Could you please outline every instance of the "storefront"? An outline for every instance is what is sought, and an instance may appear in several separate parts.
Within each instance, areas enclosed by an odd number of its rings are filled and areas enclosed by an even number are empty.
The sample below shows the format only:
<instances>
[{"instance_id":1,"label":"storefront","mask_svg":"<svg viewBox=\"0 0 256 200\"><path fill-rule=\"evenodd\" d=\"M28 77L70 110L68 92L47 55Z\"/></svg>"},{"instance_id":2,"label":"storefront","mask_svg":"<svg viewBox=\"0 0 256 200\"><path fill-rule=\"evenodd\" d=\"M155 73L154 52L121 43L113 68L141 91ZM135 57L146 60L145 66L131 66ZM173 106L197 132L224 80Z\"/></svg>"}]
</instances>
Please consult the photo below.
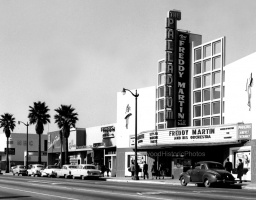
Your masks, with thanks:
<instances>
[{"instance_id":1,"label":"storefront","mask_svg":"<svg viewBox=\"0 0 256 200\"><path fill-rule=\"evenodd\" d=\"M106 125L101 127L97 130L100 130L102 138L100 143L93 143L94 161L94 163L99 165L101 167L104 165L106 169L109 169L109 176L115 177L116 175L116 142L115 137L116 129L115 124L110 124L112 125ZM106 174L107 176L107 172L106 170Z\"/></svg>"},{"instance_id":2,"label":"storefront","mask_svg":"<svg viewBox=\"0 0 256 200\"><path fill-rule=\"evenodd\" d=\"M188 170L198 161L206 161L206 160L219 162L223 164L228 156L233 164L234 169L232 172L236 177L236 169L239 157L244 161L244 175L243 180L251 181L251 147L250 143L252 132L252 124L243 124L239 123L239 124L198 127L175 128L157 131L149 131L138 134L138 146L139 156L144 155L142 159L146 160L151 168L153 161L164 166L166 172L166 176L171 176L174 178L178 178L181 172ZM130 158L128 154L125 159L129 162ZM131 146L134 147L134 142L131 142ZM132 136L130 140L133 140Z\"/></svg>"}]
</instances>

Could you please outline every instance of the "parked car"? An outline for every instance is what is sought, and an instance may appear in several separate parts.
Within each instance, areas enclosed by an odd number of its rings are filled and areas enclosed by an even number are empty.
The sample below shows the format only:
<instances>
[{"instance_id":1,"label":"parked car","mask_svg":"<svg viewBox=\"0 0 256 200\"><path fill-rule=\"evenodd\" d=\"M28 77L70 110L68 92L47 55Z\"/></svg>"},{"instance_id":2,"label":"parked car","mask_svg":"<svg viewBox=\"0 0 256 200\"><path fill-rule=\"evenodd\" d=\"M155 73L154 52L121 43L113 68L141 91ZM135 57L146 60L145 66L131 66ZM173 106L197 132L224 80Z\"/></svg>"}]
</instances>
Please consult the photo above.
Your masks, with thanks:
<instances>
[{"instance_id":1,"label":"parked car","mask_svg":"<svg viewBox=\"0 0 256 200\"><path fill-rule=\"evenodd\" d=\"M27 175L30 176L41 176L41 170L45 169L44 168L44 165L40 164L31 164L33 165L29 165L29 169L27 171Z\"/></svg>"},{"instance_id":2,"label":"parked car","mask_svg":"<svg viewBox=\"0 0 256 200\"><path fill-rule=\"evenodd\" d=\"M209 161L203 161L196 163L196 164L194 168L182 173L181 174L179 178L181 185L184 186L191 182L191 183L204 184L205 187L209 187L213 184L215 184L220 183L230 185L228 184L233 184L235 183L235 179L232 174L225 170L222 164L217 162Z\"/></svg>"},{"instance_id":3,"label":"parked car","mask_svg":"<svg viewBox=\"0 0 256 200\"><path fill-rule=\"evenodd\" d=\"M78 166L77 165L65 164L67 165L63 165L60 169L56 169L54 170L56 174L56 177L60 178L58 177L71 178L72 176L71 171L75 169L77 169Z\"/></svg>"},{"instance_id":4,"label":"parked car","mask_svg":"<svg viewBox=\"0 0 256 200\"><path fill-rule=\"evenodd\" d=\"M55 170L61 168L57 165L48 165L47 167L42 170L41 171L41 176L44 177L44 176L49 177L56 177L56 173Z\"/></svg>"},{"instance_id":5,"label":"parked car","mask_svg":"<svg viewBox=\"0 0 256 200\"><path fill-rule=\"evenodd\" d=\"M16 165L18 166L14 166L12 167L12 171L13 175L17 175L16 174L19 176L20 175L24 176L22 175L27 175L27 170L25 166L23 165Z\"/></svg>"},{"instance_id":6,"label":"parked car","mask_svg":"<svg viewBox=\"0 0 256 200\"><path fill-rule=\"evenodd\" d=\"M81 164L75 169L71 170L71 174L73 179L78 178L83 178L81 179L90 178L99 178L101 175L101 171L96 169L95 165L89 164Z\"/></svg>"}]
</instances>

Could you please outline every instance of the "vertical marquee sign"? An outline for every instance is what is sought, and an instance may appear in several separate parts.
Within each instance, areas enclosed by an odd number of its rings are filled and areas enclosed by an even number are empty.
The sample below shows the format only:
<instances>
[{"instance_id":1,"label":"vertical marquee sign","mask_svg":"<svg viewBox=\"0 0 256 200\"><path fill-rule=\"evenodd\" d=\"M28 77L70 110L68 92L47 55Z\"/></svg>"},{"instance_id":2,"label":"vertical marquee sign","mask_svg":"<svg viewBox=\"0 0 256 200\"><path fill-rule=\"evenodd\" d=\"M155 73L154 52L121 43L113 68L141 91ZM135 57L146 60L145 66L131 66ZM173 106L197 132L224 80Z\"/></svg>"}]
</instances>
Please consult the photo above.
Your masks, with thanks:
<instances>
[{"instance_id":1,"label":"vertical marquee sign","mask_svg":"<svg viewBox=\"0 0 256 200\"><path fill-rule=\"evenodd\" d=\"M189 65L190 53L189 48L190 50L189 41L189 33L178 31L177 34L178 38L177 51L178 52L177 59L178 60L177 65L177 88L176 97L177 103L175 104L177 109L177 114L176 112L177 117L177 121L176 126L177 127L189 126L189 72Z\"/></svg>"},{"instance_id":2,"label":"vertical marquee sign","mask_svg":"<svg viewBox=\"0 0 256 200\"><path fill-rule=\"evenodd\" d=\"M169 11L167 20L166 29L166 73L165 100L166 98L165 107L165 117L167 124L167 128L189 126L189 120L188 116L189 110L189 58L189 34L177 30L177 20L181 20L181 11L172 10L174 11Z\"/></svg>"}]
</instances>

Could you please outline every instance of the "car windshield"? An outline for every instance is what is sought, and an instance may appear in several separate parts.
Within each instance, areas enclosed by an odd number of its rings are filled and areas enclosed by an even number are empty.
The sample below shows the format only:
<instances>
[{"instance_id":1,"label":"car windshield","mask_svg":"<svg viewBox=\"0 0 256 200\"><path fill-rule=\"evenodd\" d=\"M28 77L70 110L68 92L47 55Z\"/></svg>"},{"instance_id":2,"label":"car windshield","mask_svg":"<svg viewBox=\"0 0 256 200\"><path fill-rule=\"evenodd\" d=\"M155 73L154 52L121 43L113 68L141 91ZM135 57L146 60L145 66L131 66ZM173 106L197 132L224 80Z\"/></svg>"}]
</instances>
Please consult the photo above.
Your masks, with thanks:
<instances>
[{"instance_id":1,"label":"car windshield","mask_svg":"<svg viewBox=\"0 0 256 200\"><path fill-rule=\"evenodd\" d=\"M208 168L211 169L224 169L224 168L221 164L217 163L208 163Z\"/></svg>"},{"instance_id":2,"label":"car windshield","mask_svg":"<svg viewBox=\"0 0 256 200\"><path fill-rule=\"evenodd\" d=\"M24 166L19 166L20 169L26 169L26 167Z\"/></svg>"},{"instance_id":3,"label":"car windshield","mask_svg":"<svg viewBox=\"0 0 256 200\"><path fill-rule=\"evenodd\" d=\"M39 165L38 164L37 168L42 169L45 167L42 165L43 166Z\"/></svg>"},{"instance_id":4,"label":"car windshield","mask_svg":"<svg viewBox=\"0 0 256 200\"><path fill-rule=\"evenodd\" d=\"M76 166L69 166L70 169L76 169L78 167Z\"/></svg>"},{"instance_id":5,"label":"car windshield","mask_svg":"<svg viewBox=\"0 0 256 200\"><path fill-rule=\"evenodd\" d=\"M51 165L47 167L49 168L47 169L58 168L60 167L56 165Z\"/></svg>"},{"instance_id":6,"label":"car windshield","mask_svg":"<svg viewBox=\"0 0 256 200\"><path fill-rule=\"evenodd\" d=\"M84 166L83 169L95 169L95 166Z\"/></svg>"}]
</instances>

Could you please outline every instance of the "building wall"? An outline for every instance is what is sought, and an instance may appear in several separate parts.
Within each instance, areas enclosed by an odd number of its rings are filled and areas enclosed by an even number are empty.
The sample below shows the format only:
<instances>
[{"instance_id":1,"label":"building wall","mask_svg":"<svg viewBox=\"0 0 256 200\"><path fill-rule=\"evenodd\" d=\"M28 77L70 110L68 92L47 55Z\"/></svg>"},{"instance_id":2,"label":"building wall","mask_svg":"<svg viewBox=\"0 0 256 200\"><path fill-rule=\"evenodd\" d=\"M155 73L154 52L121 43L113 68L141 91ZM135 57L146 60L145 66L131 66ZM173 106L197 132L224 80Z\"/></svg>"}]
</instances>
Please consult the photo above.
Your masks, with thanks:
<instances>
[{"instance_id":1,"label":"building wall","mask_svg":"<svg viewBox=\"0 0 256 200\"><path fill-rule=\"evenodd\" d=\"M225 123L235 123L240 122L256 124L256 84L254 83L250 89L251 95L251 109L249 108L248 103L248 89L246 89L247 82L252 74L252 78L256 77L256 52L243 58L226 66L225 69ZM256 139L256 132L252 132L252 139Z\"/></svg>"},{"instance_id":2,"label":"building wall","mask_svg":"<svg viewBox=\"0 0 256 200\"><path fill-rule=\"evenodd\" d=\"M256 73L256 67L255 69L256 61L256 52L249 55L226 66L225 69L225 115L224 113L225 119L225 123L232 123L237 122L252 123L252 141L247 144L247 145L251 146L250 150L251 156L251 181L256 183L256 159L254 159L256 154L256 133L254 127L256 124L256 95L255 97L256 91L256 86L253 79L251 86L252 87L248 87L252 77L252 80ZM250 103L251 107L248 106ZM243 151L248 151L247 149Z\"/></svg>"},{"instance_id":3,"label":"building wall","mask_svg":"<svg viewBox=\"0 0 256 200\"><path fill-rule=\"evenodd\" d=\"M124 96L121 92L117 93L117 117L116 140L117 148L128 148L130 145L130 135L135 135L135 97L127 91ZM141 88L136 91L139 95L137 102L137 133L147 130L155 130L155 104L156 90L155 86L151 86L153 87ZM125 117L127 116L126 109L128 104L130 107L130 111L131 115L128 120L129 120L127 127L126 125L126 121ZM131 91L135 94L135 90Z\"/></svg>"},{"instance_id":4,"label":"building wall","mask_svg":"<svg viewBox=\"0 0 256 200\"><path fill-rule=\"evenodd\" d=\"M133 148L130 148L130 136L135 134L135 97L127 91L124 96L121 92L117 93L117 110L116 139L117 151L116 155L117 159L117 171L116 176L120 177L125 176L129 176L130 174L128 171L129 162L128 157L130 156L134 156L134 152ZM139 95L137 102L137 132L138 134L143 131L148 130L155 130L155 114L156 116L155 106L156 88L154 87L150 87L137 89L137 92ZM124 118L130 113L129 122ZM131 108L127 110L127 105ZM135 94L135 90L131 91ZM140 153L137 154L140 155Z\"/></svg>"}]
</instances>

